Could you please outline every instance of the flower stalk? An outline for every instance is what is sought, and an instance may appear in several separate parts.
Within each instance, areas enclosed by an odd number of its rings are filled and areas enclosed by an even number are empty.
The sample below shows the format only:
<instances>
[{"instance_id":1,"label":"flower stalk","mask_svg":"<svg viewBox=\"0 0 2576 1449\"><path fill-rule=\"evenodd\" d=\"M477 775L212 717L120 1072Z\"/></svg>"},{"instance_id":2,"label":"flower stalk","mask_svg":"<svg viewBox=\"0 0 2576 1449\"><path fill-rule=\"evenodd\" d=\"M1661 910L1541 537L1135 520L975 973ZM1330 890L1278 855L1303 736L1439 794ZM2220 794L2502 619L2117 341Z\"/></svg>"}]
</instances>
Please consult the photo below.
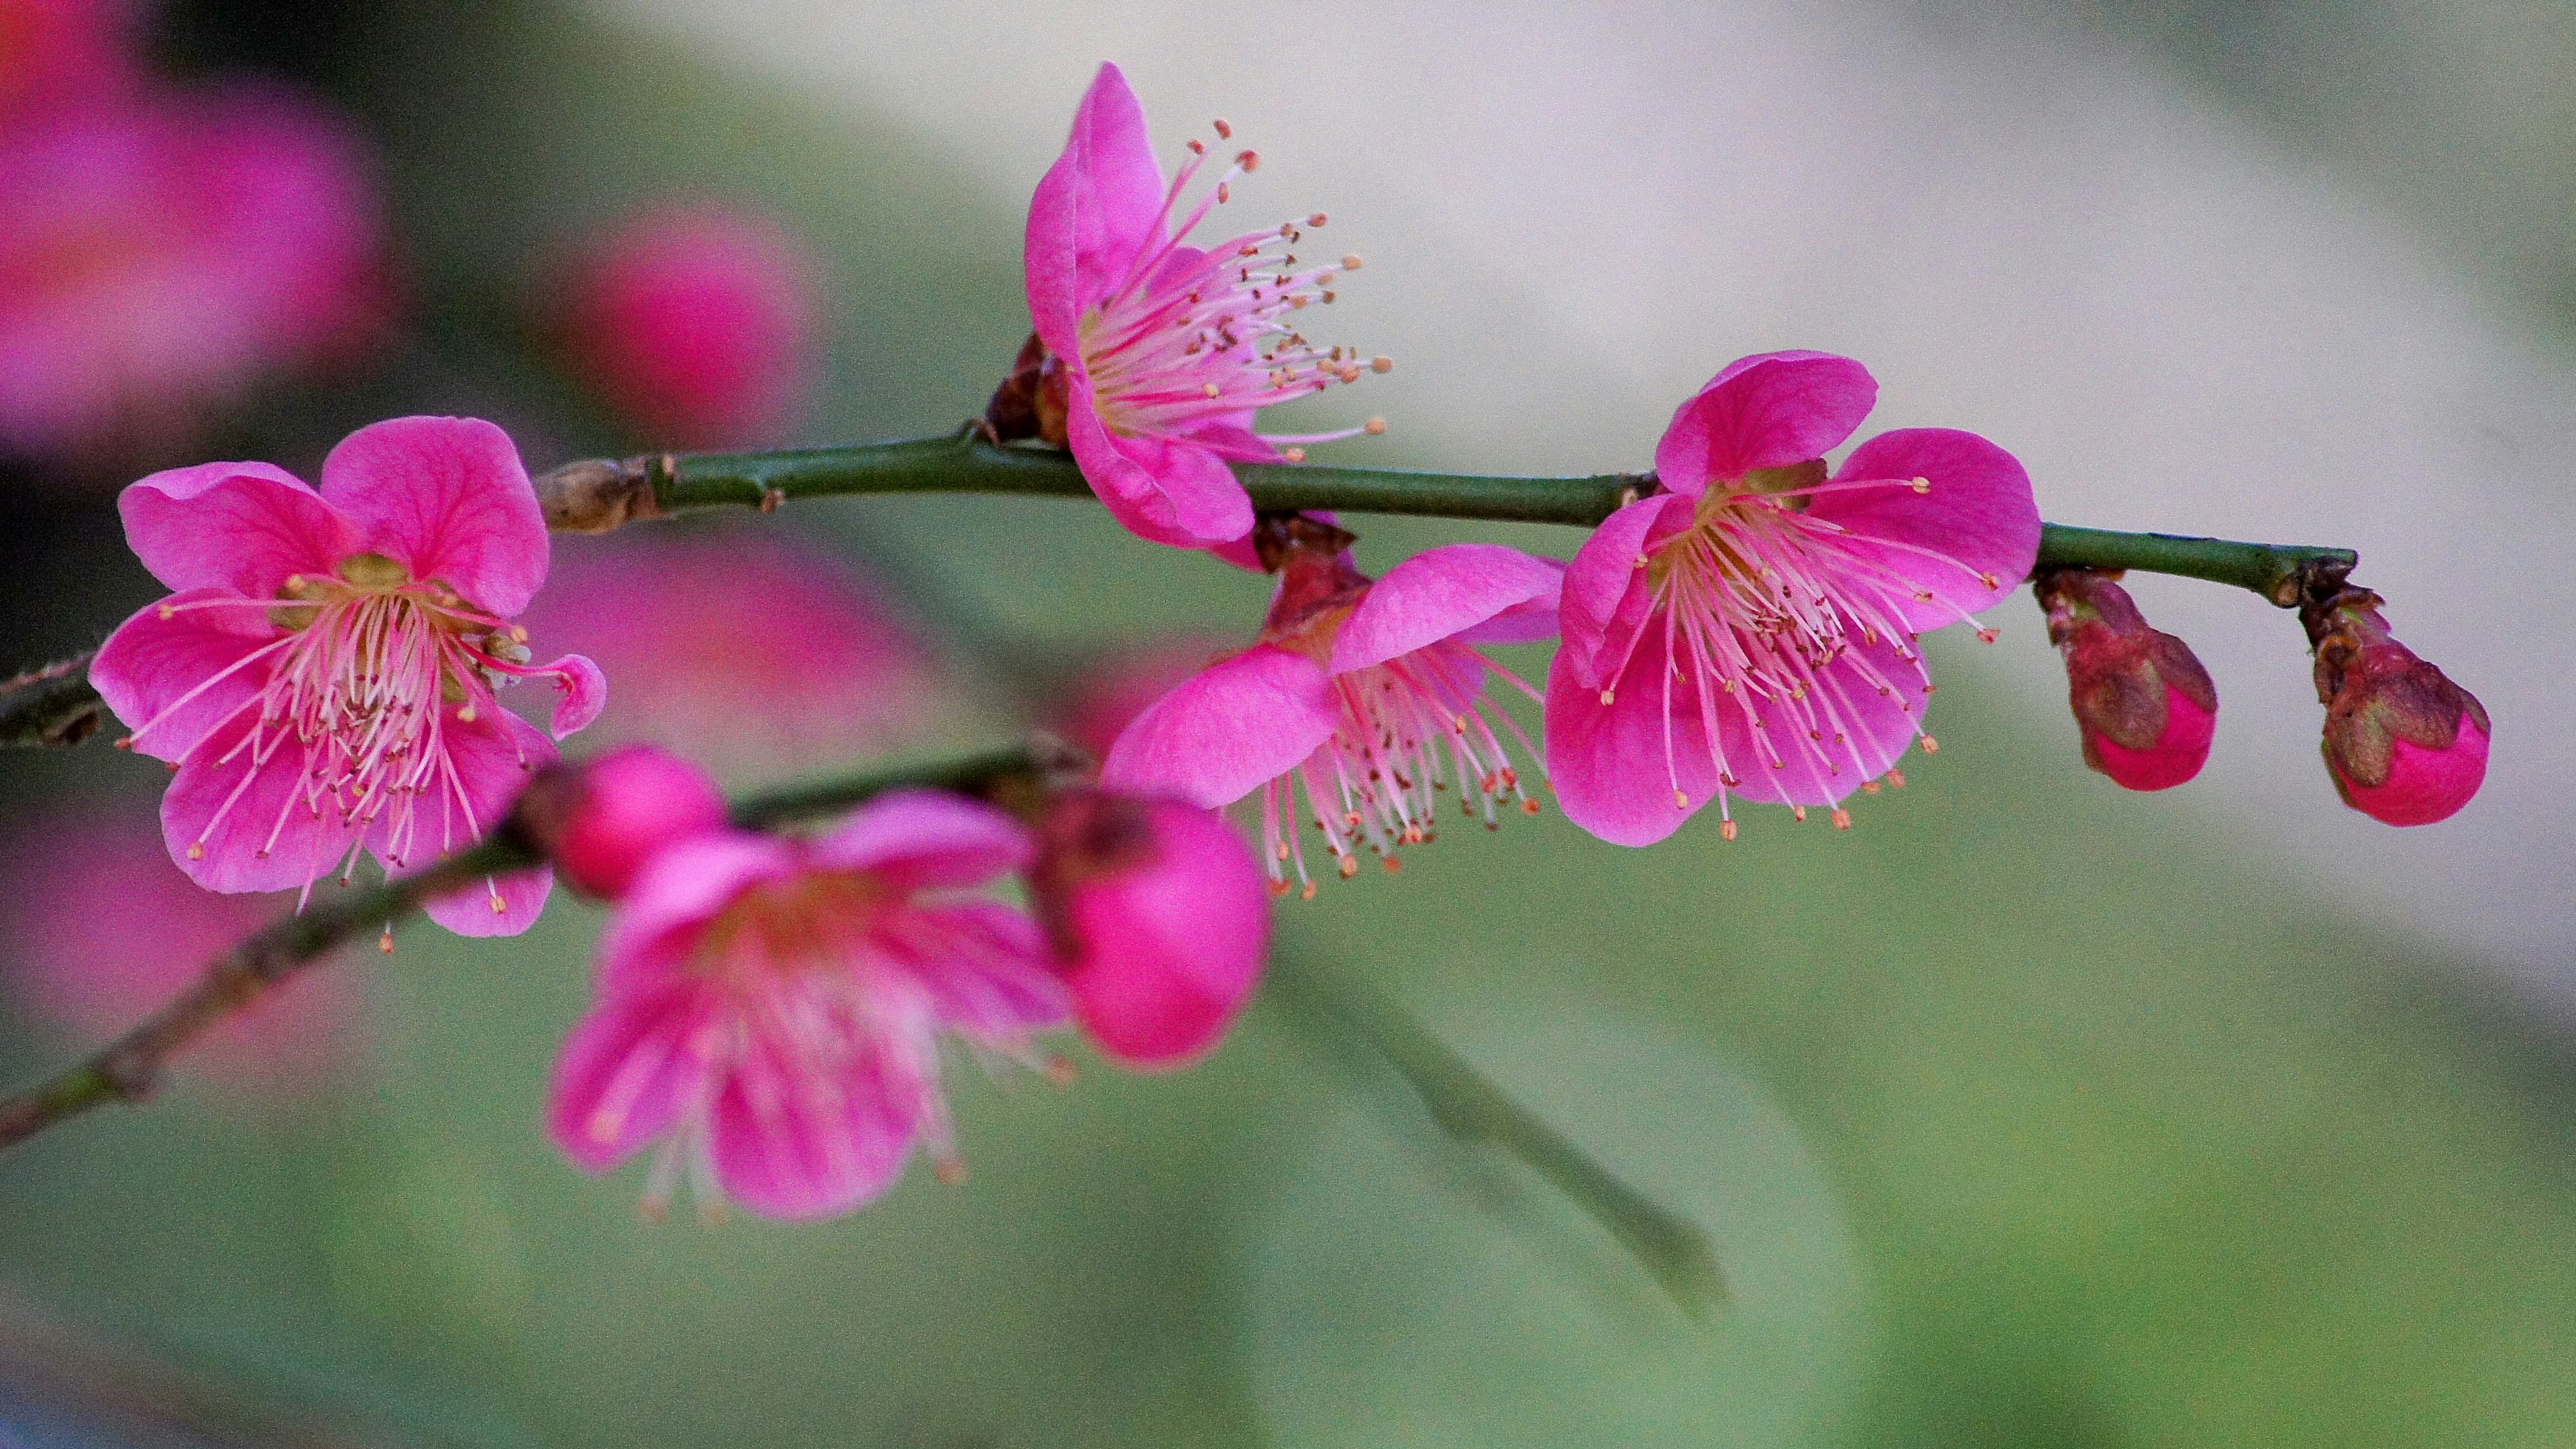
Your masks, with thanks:
<instances>
[{"instance_id":1,"label":"flower stalk","mask_svg":"<svg viewBox=\"0 0 2576 1449\"><path fill-rule=\"evenodd\" d=\"M379 930L389 951L392 931L420 913L427 901L497 875L539 864L542 858L513 818L485 839L412 875L363 889L272 923L220 956L193 986L114 1041L35 1087L0 1102L0 1152L54 1125L112 1101L139 1103L154 1093L170 1061L215 1024L342 946ZM942 759L872 767L747 797L733 804L733 818L748 828L773 828L854 806L892 789L917 785L981 794L1039 780L1064 767L1067 746L1041 737L1017 744Z\"/></svg>"}]
</instances>

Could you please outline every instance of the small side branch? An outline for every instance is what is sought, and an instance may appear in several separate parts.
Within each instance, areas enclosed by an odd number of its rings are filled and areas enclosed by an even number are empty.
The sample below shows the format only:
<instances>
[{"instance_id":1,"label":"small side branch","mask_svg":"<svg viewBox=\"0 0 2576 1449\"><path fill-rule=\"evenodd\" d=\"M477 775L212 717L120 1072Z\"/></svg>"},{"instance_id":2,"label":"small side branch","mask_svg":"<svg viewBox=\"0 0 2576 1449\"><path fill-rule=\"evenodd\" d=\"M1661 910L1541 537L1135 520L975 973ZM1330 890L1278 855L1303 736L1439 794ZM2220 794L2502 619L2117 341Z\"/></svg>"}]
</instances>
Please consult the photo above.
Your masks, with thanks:
<instances>
[{"instance_id":1,"label":"small side branch","mask_svg":"<svg viewBox=\"0 0 2576 1449\"><path fill-rule=\"evenodd\" d=\"M94 653L85 653L19 675L0 684L0 746L35 747L75 744L91 736L108 718L106 706L87 678Z\"/></svg>"},{"instance_id":2,"label":"small side branch","mask_svg":"<svg viewBox=\"0 0 2576 1449\"><path fill-rule=\"evenodd\" d=\"M2046 524L2034 573L2067 568L2156 572L2230 584L2255 592L2282 608L2295 608L2314 593L2332 594L2358 563L2358 554L2348 549L2293 545L2277 545L2154 533L2134 533Z\"/></svg>"}]
</instances>

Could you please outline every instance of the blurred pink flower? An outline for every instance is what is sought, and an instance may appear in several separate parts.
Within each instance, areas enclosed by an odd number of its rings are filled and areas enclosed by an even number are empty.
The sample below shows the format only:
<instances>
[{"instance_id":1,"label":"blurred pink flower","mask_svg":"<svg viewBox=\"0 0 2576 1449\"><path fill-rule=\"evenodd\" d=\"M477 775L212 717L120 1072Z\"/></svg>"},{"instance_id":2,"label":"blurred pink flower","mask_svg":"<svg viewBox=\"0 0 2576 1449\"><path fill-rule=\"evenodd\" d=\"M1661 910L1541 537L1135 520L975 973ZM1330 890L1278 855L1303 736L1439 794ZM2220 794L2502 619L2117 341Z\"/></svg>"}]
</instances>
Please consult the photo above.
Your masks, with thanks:
<instances>
[{"instance_id":1,"label":"blurred pink flower","mask_svg":"<svg viewBox=\"0 0 2576 1449\"><path fill-rule=\"evenodd\" d=\"M2491 721L2480 701L2395 638L2381 611L2385 601L2368 590L2348 587L2330 603L2302 608L2315 649L2314 678L2319 698L2327 706L2322 748L2330 776L2347 805L2385 823L2404 827L2436 823L2458 813L2482 787L2490 749Z\"/></svg>"},{"instance_id":2,"label":"blurred pink flower","mask_svg":"<svg viewBox=\"0 0 2576 1449\"><path fill-rule=\"evenodd\" d=\"M1098 760L1105 758L1119 735L1144 710L1177 685L1232 651L1231 646L1210 636L1186 636L1111 650L1089 658L1053 690L1046 711L1048 727Z\"/></svg>"},{"instance_id":3,"label":"blurred pink flower","mask_svg":"<svg viewBox=\"0 0 2576 1449\"><path fill-rule=\"evenodd\" d=\"M729 1198L764 1216L799 1219L846 1211L888 1189L919 1139L949 1181L961 1172L938 1079L940 1032L950 1030L999 1055L1032 1061L1031 1034L1062 1022L1067 1003L1037 928L1017 910L964 893L1028 863L1032 848L1025 829L993 808L932 791L884 795L811 841L723 831L684 840L654 857L615 910L600 943L595 1007L570 1035L556 1068L549 1128L575 1164L594 1173L659 1142L645 1194L647 1214L659 1216L685 1170L704 1213Z\"/></svg>"},{"instance_id":4,"label":"blurred pink flower","mask_svg":"<svg viewBox=\"0 0 2576 1449\"><path fill-rule=\"evenodd\" d=\"M726 803L712 782L691 763L651 745L628 745L571 768L547 773L521 797L520 819L570 885L597 900L621 898L652 857L678 842L723 828L729 819Z\"/></svg>"},{"instance_id":5,"label":"blurred pink flower","mask_svg":"<svg viewBox=\"0 0 2576 1449\"><path fill-rule=\"evenodd\" d=\"M35 113L65 107L91 106L120 101L133 91L141 79L135 56L137 5L121 0L0 0L0 124L18 124Z\"/></svg>"},{"instance_id":6,"label":"blurred pink flower","mask_svg":"<svg viewBox=\"0 0 2576 1449\"><path fill-rule=\"evenodd\" d=\"M10 994L70 1044L91 1049L135 1024L195 981L219 954L293 906L291 897L253 898L207 894L170 866L149 817L109 808L51 812L22 822L0 846L0 965ZM181 1062L182 1068L245 1098L309 1092L333 1084L358 1062L364 1042L366 1000L362 980L326 961L284 982L210 1033Z\"/></svg>"},{"instance_id":7,"label":"blurred pink flower","mask_svg":"<svg viewBox=\"0 0 2576 1449\"><path fill-rule=\"evenodd\" d=\"M1497 801L1513 796L1532 811L1494 722L1535 755L1514 721L1484 696L1489 663L1471 644L1542 639L1553 633L1561 567L1501 546L1459 543L1419 553L1374 582L1352 567L1341 531L1299 519L1280 560L1280 584L1257 645L1207 667L1165 695L1130 723L1106 757L1101 783L1111 790L1219 807L1262 790L1266 864L1277 891L1285 891L1289 863L1309 893L1291 781L1302 784L1311 818L1345 878L1357 872L1356 848L1364 843L1395 870L1397 847L1430 839L1439 791L1454 784L1463 810L1493 826Z\"/></svg>"},{"instance_id":8,"label":"blurred pink flower","mask_svg":"<svg viewBox=\"0 0 2576 1449\"><path fill-rule=\"evenodd\" d=\"M350 435L324 461L320 492L267 463L213 463L156 474L128 487L118 500L130 546L173 595L129 618L99 651L90 678L132 733L122 743L177 767L161 809L168 851L199 884L226 893L301 888L366 849L397 873L422 867L485 834L502 819L530 771L557 758L554 743L494 699L497 683L546 676L562 691L551 724L558 739L595 717L605 690L598 669L578 655L531 668L525 630L510 624L545 581L550 543L529 480L507 435L481 420L416 417L377 423ZM541 910L552 874L540 867L429 903L430 917L462 935L515 934Z\"/></svg>"},{"instance_id":9,"label":"blurred pink flower","mask_svg":"<svg viewBox=\"0 0 2576 1449\"><path fill-rule=\"evenodd\" d=\"M1389 365L1341 347L1319 348L1289 321L1293 313L1332 300L1335 274L1358 266L1356 256L1305 265L1287 251L1325 221L1321 214L1238 235L1201 252L1183 241L1259 157L1239 151L1213 191L1173 226L1172 210L1207 158L1200 141L1168 187L1146 139L1142 108L1116 65L1103 65L1078 108L1066 149L1042 179L1032 199L1025 235L1026 291L1037 339L1046 356L1022 355L1038 435L1070 447L1092 489L1125 527L1148 540L1190 548L1240 539L1252 529L1253 511L1228 462L1281 462L1280 444L1316 443L1382 427L1296 437L1258 437L1249 429L1257 409L1311 394ZM1219 120L1220 142L1232 132Z\"/></svg>"},{"instance_id":10,"label":"blurred pink flower","mask_svg":"<svg viewBox=\"0 0 2576 1449\"><path fill-rule=\"evenodd\" d=\"M930 662L843 567L766 531L689 532L665 525L648 538L636 530L604 539L568 538L557 557L554 584L526 620L541 636L594 658L618 685L593 737L603 743L641 740L661 744L730 780L877 753L925 730L945 705Z\"/></svg>"},{"instance_id":11,"label":"blurred pink flower","mask_svg":"<svg viewBox=\"0 0 2576 1449\"><path fill-rule=\"evenodd\" d=\"M1262 973L1270 932L1269 902L1261 868L1243 839L1216 814L1186 803L1078 789L1053 798L1039 826L1041 851L1030 876L1030 894L1070 990L1076 1018L1106 1056L1124 1065L1152 1071L1189 1064L1213 1048L1228 1029Z\"/></svg>"},{"instance_id":12,"label":"blurred pink flower","mask_svg":"<svg viewBox=\"0 0 2576 1449\"><path fill-rule=\"evenodd\" d=\"M1939 429L1894 430L1863 443L1829 479L1821 455L1848 438L1875 404L1876 382L1858 362L1821 353L1782 352L1737 360L1678 409L1655 454L1663 492L1618 510L1585 542L1565 576L1562 646L1549 675L1545 724L1551 782L1569 819L1609 842L1642 846L1664 838L1714 797L1733 839L1726 795L1792 805L1833 805L1890 770L1920 730L1921 705L1931 689L1915 635L1970 616L2028 575L2041 531L2028 475L2011 455L1975 434Z\"/></svg>"},{"instance_id":13,"label":"blurred pink flower","mask_svg":"<svg viewBox=\"0 0 2576 1449\"><path fill-rule=\"evenodd\" d=\"M70 109L0 130L0 448L53 455L102 454L166 444L191 430L208 405L276 370L343 357L381 333L389 308L377 201L360 139L336 116L272 90L239 88L220 91L146 94L127 104Z\"/></svg>"},{"instance_id":14,"label":"blurred pink flower","mask_svg":"<svg viewBox=\"0 0 2576 1449\"><path fill-rule=\"evenodd\" d=\"M704 448L781 441L815 388L819 365L820 269L782 225L764 215L711 207L658 209L635 215L579 246L550 289L560 298L553 321L559 345L571 367L639 432L663 447Z\"/></svg>"}]
</instances>

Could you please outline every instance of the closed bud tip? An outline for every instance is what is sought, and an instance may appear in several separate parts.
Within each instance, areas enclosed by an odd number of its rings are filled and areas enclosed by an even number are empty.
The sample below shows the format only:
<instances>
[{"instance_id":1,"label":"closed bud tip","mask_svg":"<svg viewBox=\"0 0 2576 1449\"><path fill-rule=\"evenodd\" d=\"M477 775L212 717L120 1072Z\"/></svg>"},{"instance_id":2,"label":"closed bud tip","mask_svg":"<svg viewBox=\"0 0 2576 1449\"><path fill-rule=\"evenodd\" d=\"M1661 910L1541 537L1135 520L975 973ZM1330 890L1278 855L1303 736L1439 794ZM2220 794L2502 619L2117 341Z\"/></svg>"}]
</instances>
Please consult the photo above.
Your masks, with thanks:
<instances>
[{"instance_id":1,"label":"closed bud tip","mask_svg":"<svg viewBox=\"0 0 2576 1449\"><path fill-rule=\"evenodd\" d=\"M518 829L551 859L569 885L591 897L610 901L622 896L653 856L672 844L722 827L728 818L725 803L711 781L689 762L649 745L632 745L579 765L558 766L540 773L522 793L513 816Z\"/></svg>"},{"instance_id":2,"label":"closed bud tip","mask_svg":"<svg viewBox=\"0 0 2576 1449\"><path fill-rule=\"evenodd\" d=\"M2048 570L2034 577L2033 586L2069 674L2070 706L2078 724L2085 763L2126 789L2148 791L2170 788L2194 778L2206 762L2214 735L2218 704L2214 682L2183 640L2150 627L2112 574L2090 570Z\"/></svg>"}]
</instances>

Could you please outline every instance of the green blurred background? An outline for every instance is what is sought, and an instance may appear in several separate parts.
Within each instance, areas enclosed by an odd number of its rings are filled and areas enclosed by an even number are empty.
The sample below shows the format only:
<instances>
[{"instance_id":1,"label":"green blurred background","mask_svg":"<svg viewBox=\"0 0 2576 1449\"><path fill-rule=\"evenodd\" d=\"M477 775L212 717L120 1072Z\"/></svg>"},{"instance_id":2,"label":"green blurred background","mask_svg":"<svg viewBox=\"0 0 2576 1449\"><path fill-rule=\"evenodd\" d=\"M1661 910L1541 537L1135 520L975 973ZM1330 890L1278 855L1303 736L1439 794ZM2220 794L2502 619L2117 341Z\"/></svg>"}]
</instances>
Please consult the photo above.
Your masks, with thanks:
<instances>
[{"instance_id":1,"label":"green blurred background","mask_svg":"<svg viewBox=\"0 0 2576 1449\"><path fill-rule=\"evenodd\" d=\"M2268 849L2201 789L2128 797L2080 769L2064 714L1982 650L1942 636L1941 751L1843 834L1758 814L1733 847L1696 828L1647 853L1601 846L1550 815L1452 839L1282 911L1282 945L1322 970L1374 980L1604 1163L1711 1232L1734 1293L1709 1323L1681 1314L1594 1223L1517 1164L1447 1142L1397 1081L1326 1025L1268 997L1213 1061L1181 1076L1130 1077L1090 1062L1069 1090L951 1074L971 1180L945 1189L917 1171L879 1205L823 1225L639 1223L636 1172L590 1181L561 1163L538 1129L551 1054L582 1006L595 912L561 896L527 937L475 944L424 931L345 967L377 979L378 1051L356 1086L322 1102L268 1111L194 1090L69 1126L0 1162L1 1349L105 1365L76 1393L18 1364L0 1414L29 1444L147 1442L83 1395L147 1362L178 1370L205 1435L470 1445L2342 1445L2576 1442L2576 1103L2549 935L2500 970L2444 926L2336 894L2334 860ZM682 36L692 27L566 4L266 6L174 5L159 29L174 66L260 65L315 83L358 111L383 146L419 294L437 300L506 291L547 241L671 191L758 202L795 219L835 264L829 382L810 434L858 439L936 431L976 411L1025 330L1017 255L1020 203L948 134L861 90L830 96ZM2461 273L2509 297L2545 351L2573 294L2576 36L2526 25L2521 90L2435 105L2470 62L2379 9L2138 4L2044 17L2008 4L1904 21L1965 54L2029 44L2032 27L2173 78L2175 104L2254 121L2279 151L2434 231L2483 206ZM1250 630L1262 581L1133 543L1093 510L1037 501L908 499L820 504L765 523L936 585L929 622L963 609L1060 658L1173 629ZM629 445L499 344L471 307L432 312L394 363L347 383L266 398L217 449L308 470L346 427L395 410L479 412L511 427L532 465ZM154 590L119 549L108 496L40 491L4 548L8 663L84 647ZM1249 10L1184 34L1071 12L1016 41L1077 78L1114 45L1241 48L1295 16ZM99 748L0 760L0 810L159 787L157 767ZM1500 464L1409 425L1397 392L1370 462ZM1563 436L1545 467L1641 464L1644 431ZM1256 205L1333 204L1332 158L1309 152ZM21 1021L0 1035L0 1069L26 1079L68 1051ZM1377 569L1453 530L1378 522L1361 553ZM2491 156L2502 133L2521 184L2485 195L2453 155ZM2473 601L2425 594L2411 617L2467 634ZM1698 338L1698 374L1784 338ZM2296 701L2296 633L2250 601L2225 603L2275 635ZM1394 322L1408 294L1353 286L1358 323ZM2008 612L2004 646L2051 668L2034 618ZM2041 476L2052 517L2218 530L2226 518L2073 518ZM2322 796L2313 754L2290 748L2264 766ZM1487 534L1564 557L1570 534ZM1683 8L1717 30L1777 16ZM1166 152L1197 118L1155 111ZM2491 833L2478 808L2435 832ZM1480 302L1510 332L1505 287Z\"/></svg>"}]
</instances>

